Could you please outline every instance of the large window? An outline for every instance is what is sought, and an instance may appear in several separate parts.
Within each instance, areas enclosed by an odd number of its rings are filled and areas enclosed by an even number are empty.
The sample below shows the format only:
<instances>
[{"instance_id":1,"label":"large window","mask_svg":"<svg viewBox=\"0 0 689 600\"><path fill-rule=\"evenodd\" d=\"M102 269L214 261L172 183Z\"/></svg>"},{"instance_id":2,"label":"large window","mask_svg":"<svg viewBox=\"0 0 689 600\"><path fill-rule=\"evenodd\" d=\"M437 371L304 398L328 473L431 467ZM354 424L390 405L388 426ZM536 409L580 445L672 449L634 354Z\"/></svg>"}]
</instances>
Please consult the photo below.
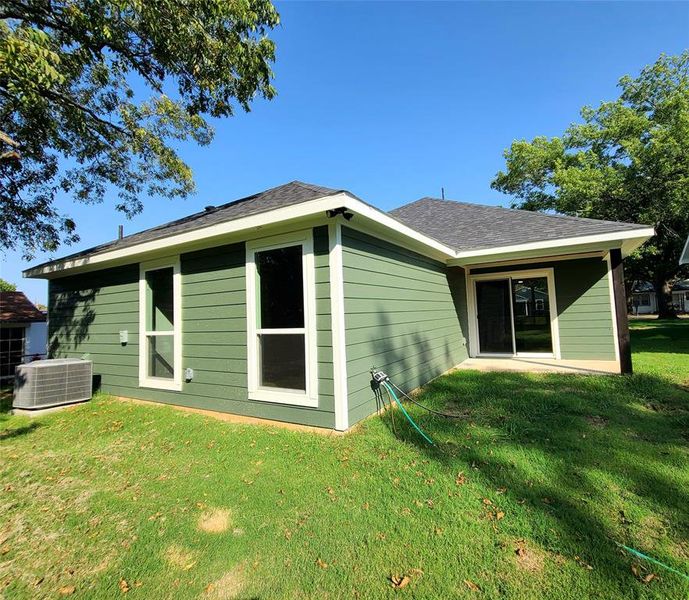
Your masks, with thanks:
<instances>
[{"instance_id":1,"label":"large window","mask_svg":"<svg viewBox=\"0 0 689 600\"><path fill-rule=\"evenodd\" d=\"M310 235L302 234L249 243L247 247L247 308L249 360L249 397L253 399L312 406L317 402L314 379L315 373L313 307L313 259Z\"/></svg>"},{"instance_id":2,"label":"large window","mask_svg":"<svg viewBox=\"0 0 689 600\"><path fill-rule=\"evenodd\" d=\"M181 355L179 290L180 277L178 264L152 264L142 266L142 275L140 279L140 385L148 387L159 387L165 389L181 389Z\"/></svg>"}]
</instances>

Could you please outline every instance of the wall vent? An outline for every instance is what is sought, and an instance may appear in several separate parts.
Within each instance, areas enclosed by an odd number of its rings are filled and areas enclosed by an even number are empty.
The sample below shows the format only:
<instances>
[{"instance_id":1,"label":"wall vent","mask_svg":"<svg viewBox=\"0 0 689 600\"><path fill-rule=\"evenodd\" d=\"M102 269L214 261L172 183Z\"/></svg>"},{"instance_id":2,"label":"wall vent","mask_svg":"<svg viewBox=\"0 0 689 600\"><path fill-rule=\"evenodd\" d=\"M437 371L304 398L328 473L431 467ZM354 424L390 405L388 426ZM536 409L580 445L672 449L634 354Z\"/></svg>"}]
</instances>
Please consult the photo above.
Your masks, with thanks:
<instances>
[{"instance_id":1,"label":"wall vent","mask_svg":"<svg viewBox=\"0 0 689 600\"><path fill-rule=\"evenodd\" d=\"M92 360L69 359L56 359L40 360L17 366L15 373L13 408L24 409L39 409L58 406L88 400L92 397Z\"/></svg>"}]
</instances>

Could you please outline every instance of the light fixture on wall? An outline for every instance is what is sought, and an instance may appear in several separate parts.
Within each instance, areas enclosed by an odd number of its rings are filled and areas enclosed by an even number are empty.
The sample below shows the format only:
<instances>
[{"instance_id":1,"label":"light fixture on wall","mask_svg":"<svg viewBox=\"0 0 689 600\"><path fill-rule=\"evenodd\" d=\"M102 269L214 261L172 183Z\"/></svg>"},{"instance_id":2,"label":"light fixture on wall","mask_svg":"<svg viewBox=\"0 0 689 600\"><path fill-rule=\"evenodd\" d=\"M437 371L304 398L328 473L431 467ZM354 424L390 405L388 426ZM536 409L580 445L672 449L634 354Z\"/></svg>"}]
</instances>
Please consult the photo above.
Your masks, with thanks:
<instances>
[{"instance_id":1,"label":"light fixture on wall","mask_svg":"<svg viewBox=\"0 0 689 600\"><path fill-rule=\"evenodd\" d=\"M345 207L339 207L339 208L327 210L326 214L328 218L333 218L341 214L345 219L345 220L349 221L353 218L353 213L349 212Z\"/></svg>"}]
</instances>

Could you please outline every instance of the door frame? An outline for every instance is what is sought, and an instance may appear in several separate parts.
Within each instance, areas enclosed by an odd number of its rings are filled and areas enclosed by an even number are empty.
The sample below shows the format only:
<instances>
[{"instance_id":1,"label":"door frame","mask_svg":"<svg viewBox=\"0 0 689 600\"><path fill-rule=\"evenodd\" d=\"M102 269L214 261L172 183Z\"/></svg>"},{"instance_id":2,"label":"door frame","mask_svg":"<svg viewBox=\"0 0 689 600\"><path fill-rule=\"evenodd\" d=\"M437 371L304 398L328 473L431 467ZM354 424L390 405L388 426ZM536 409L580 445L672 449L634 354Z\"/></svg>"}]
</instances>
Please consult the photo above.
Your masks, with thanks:
<instances>
[{"instance_id":1,"label":"door frame","mask_svg":"<svg viewBox=\"0 0 689 600\"><path fill-rule=\"evenodd\" d=\"M467 275L467 290L469 326L469 353L471 357L498 357L553 358L559 360L561 356L558 315L556 297L554 269L550 267L537 269L505 271L471 275ZM476 281L503 280L511 280L517 278L530 278L532 277L545 277L547 281L550 312L551 335L553 348L553 353L481 353L478 329L478 319ZM512 295L512 287L510 283L510 311L512 326L513 348L515 347L514 309Z\"/></svg>"}]
</instances>

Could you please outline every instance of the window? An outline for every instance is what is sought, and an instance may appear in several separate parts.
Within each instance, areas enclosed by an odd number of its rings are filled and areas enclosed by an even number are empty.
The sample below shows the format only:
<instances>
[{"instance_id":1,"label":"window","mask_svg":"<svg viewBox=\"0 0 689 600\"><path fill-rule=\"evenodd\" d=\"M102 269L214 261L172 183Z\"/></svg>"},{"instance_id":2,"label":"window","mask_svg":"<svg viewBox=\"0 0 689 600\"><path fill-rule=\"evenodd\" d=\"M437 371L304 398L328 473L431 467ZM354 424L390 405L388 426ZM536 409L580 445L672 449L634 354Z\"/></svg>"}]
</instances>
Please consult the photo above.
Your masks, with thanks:
<instances>
[{"instance_id":1,"label":"window","mask_svg":"<svg viewBox=\"0 0 689 600\"><path fill-rule=\"evenodd\" d=\"M13 378L16 366L22 363L24 358L25 338L25 329L23 326L17 327L4 327L0 326L0 379Z\"/></svg>"},{"instance_id":2,"label":"window","mask_svg":"<svg viewBox=\"0 0 689 600\"><path fill-rule=\"evenodd\" d=\"M247 316L249 371L249 399L310 406L317 405L316 387L314 302L312 241L309 232L248 243L247 248Z\"/></svg>"},{"instance_id":3,"label":"window","mask_svg":"<svg viewBox=\"0 0 689 600\"><path fill-rule=\"evenodd\" d=\"M180 304L181 290L179 263L148 263L142 266L140 281L140 386L177 390L181 389L181 308Z\"/></svg>"},{"instance_id":4,"label":"window","mask_svg":"<svg viewBox=\"0 0 689 600\"><path fill-rule=\"evenodd\" d=\"M646 293L640 293L642 294L638 294L638 302L639 306L650 306L650 294Z\"/></svg>"}]
</instances>

